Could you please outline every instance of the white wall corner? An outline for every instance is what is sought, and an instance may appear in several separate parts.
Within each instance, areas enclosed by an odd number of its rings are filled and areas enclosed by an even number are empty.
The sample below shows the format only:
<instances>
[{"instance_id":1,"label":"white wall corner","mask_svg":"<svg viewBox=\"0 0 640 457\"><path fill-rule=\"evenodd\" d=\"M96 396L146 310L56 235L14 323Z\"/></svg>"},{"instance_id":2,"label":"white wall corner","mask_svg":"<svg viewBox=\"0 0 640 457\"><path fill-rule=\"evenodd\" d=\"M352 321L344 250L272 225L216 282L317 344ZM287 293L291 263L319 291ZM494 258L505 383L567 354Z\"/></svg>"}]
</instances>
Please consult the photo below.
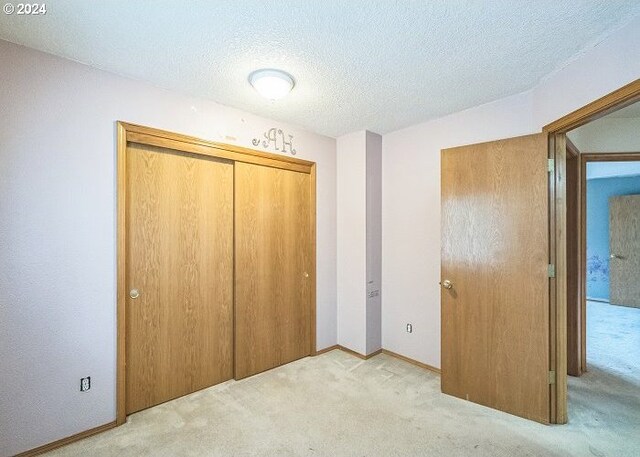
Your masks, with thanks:
<instances>
[{"instance_id":1,"label":"white wall corner","mask_svg":"<svg viewBox=\"0 0 640 457\"><path fill-rule=\"evenodd\" d=\"M375 133L367 131L366 136L366 274L367 284L366 315L366 354L370 354L382 348L382 316L381 311L382 289L382 137Z\"/></svg>"},{"instance_id":2,"label":"white wall corner","mask_svg":"<svg viewBox=\"0 0 640 457\"><path fill-rule=\"evenodd\" d=\"M358 131L338 137L336 142L337 222L337 332L338 344L362 354L366 354L366 131Z\"/></svg>"}]
</instances>

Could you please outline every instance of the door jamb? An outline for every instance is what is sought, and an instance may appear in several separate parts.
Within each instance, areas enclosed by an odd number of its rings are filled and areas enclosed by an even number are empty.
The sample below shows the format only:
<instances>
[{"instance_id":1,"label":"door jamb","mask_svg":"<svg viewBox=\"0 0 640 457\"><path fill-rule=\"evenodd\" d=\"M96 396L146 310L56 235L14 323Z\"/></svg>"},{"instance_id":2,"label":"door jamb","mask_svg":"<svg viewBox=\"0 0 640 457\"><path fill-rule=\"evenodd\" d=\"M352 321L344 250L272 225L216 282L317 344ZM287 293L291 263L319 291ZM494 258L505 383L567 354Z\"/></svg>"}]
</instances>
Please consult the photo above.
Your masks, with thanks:
<instances>
[{"instance_id":1,"label":"door jamb","mask_svg":"<svg viewBox=\"0 0 640 457\"><path fill-rule=\"evenodd\" d=\"M117 162L116 167L117 193L117 305L116 350L117 354L116 373L116 426L126 423L126 346L125 342L126 330L126 245L126 158L128 142L132 142L188 152L196 155L216 157L310 174L310 200L311 238L312 246L310 251L311 261L310 275L311 283L310 355L316 355L316 194L316 163L283 155L278 155L227 144L213 142L175 133L118 121L116 125L117 129Z\"/></svg>"},{"instance_id":2,"label":"door jamb","mask_svg":"<svg viewBox=\"0 0 640 457\"><path fill-rule=\"evenodd\" d=\"M640 152L625 152L623 153L585 153L581 154L580 166L581 170L580 177L580 205L582 209L580 216L580 257L581 261L579 273L582 290L580 308L580 318L581 326L580 331L581 337L580 354L580 362L581 374L587 371L587 367L586 326L586 320L587 314L586 305L587 301L586 292L586 254L587 250L586 211L587 198L586 193L587 184L586 171L588 162L611 162L634 161L640 161Z\"/></svg>"},{"instance_id":3,"label":"door jamb","mask_svg":"<svg viewBox=\"0 0 640 457\"><path fill-rule=\"evenodd\" d=\"M562 133L548 136L549 152L548 158L553 160L554 166L549 175L549 264L554 266L554 273L549 275L549 324L550 398L550 423L566 423L566 405L561 404L558 399L567 398L566 345L566 294L567 288L566 243L566 135Z\"/></svg>"},{"instance_id":4,"label":"door jamb","mask_svg":"<svg viewBox=\"0 0 640 457\"><path fill-rule=\"evenodd\" d=\"M571 130L619 109L640 101L640 78L580 108L543 127L543 133L548 133L549 143L549 158L556 159L555 171L550 182L550 198L553 198L553 204L550 208L550 260L556 263L556 275L550 282L550 349L551 371L555 371L555 384L551 384L551 423L563 424L567 422L567 361L566 357L567 345L566 338L567 330L566 319L567 301L566 238L567 234L566 215L566 133Z\"/></svg>"}]
</instances>

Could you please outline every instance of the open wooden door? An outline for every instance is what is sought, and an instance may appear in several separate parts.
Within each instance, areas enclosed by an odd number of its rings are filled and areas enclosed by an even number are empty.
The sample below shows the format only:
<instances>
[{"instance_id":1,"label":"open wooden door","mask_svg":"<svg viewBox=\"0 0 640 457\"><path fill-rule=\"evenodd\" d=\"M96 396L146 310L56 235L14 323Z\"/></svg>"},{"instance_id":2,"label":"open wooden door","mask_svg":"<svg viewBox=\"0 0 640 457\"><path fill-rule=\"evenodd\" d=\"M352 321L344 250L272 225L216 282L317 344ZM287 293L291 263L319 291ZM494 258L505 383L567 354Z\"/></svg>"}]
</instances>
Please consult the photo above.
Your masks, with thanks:
<instances>
[{"instance_id":1,"label":"open wooden door","mask_svg":"<svg viewBox=\"0 0 640 457\"><path fill-rule=\"evenodd\" d=\"M543 423L550 422L550 367L549 246L549 206L548 145L546 133L442 150L442 156L442 368L442 391L454 396Z\"/></svg>"},{"instance_id":2,"label":"open wooden door","mask_svg":"<svg viewBox=\"0 0 640 457\"><path fill-rule=\"evenodd\" d=\"M613 196L609 201L610 215L610 300L611 304L640 308L640 283L638 279L640 272L640 195Z\"/></svg>"}]
</instances>

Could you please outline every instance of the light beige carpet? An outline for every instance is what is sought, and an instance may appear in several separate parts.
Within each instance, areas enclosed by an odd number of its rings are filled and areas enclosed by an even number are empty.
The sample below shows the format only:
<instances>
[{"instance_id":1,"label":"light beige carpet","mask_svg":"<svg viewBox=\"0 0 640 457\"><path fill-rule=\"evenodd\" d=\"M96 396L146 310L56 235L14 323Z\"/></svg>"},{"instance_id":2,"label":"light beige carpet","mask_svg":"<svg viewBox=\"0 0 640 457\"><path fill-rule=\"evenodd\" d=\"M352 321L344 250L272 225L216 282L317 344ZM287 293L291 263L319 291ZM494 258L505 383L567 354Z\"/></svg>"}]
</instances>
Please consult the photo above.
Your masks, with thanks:
<instances>
[{"instance_id":1,"label":"light beige carpet","mask_svg":"<svg viewBox=\"0 0 640 457\"><path fill-rule=\"evenodd\" d=\"M544 426L441 394L437 375L386 355L379 355L365 362L338 350L313 358L308 358L238 382L232 381L130 416L126 425L52 452L49 456L429 456L455 457L459 456L518 457L523 456L640 457L640 310L589 304L589 318L591 371L579 379L570 379L570 424L562 426Z\"/></svg>"}]
</instances>

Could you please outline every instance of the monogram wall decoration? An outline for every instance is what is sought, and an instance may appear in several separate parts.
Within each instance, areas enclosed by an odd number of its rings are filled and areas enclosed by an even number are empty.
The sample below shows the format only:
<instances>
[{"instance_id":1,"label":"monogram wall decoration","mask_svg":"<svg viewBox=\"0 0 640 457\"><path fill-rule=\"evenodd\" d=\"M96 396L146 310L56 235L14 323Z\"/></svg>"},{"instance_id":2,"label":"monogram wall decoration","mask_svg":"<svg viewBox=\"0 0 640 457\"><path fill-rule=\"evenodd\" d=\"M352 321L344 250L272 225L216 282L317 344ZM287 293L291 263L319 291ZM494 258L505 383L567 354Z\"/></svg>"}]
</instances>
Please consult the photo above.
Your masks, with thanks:
<instances>
[{"instance_id":1,"label":"monogram wall decoration","mask_svg":"<svg viewBox=\"0 0 640 457\"><path fill-rule=\"evenodd\" d=\"M296 156L296 151L292 144L293 140L293 135L287 135L280 129L274 127L263 133L263 139L258 138L254 138L252 142L254 146L258 146L261 144L266 149L272 148L276 151L280 151L284 153L289 153ZM288 142L286 139L288 136Z\"/></svg>"}]
</instances>

